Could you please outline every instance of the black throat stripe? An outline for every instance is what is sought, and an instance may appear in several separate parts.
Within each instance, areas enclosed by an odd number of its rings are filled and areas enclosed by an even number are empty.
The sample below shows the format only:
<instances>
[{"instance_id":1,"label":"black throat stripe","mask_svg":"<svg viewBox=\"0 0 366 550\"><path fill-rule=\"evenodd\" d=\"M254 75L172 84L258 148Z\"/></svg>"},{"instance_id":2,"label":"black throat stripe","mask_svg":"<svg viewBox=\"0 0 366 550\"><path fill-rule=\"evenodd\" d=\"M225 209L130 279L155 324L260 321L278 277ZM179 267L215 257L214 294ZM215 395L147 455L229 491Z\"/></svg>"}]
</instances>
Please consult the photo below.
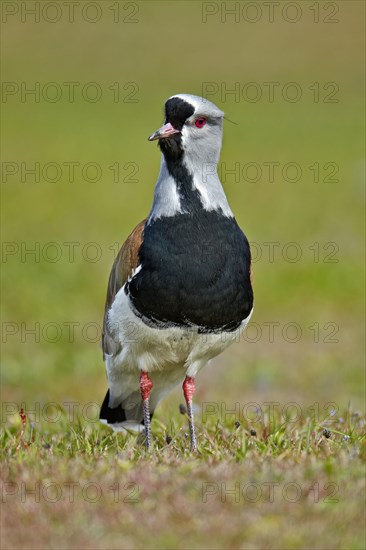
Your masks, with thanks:
<instances>
[{"instance_id":1,"label":"black throat stripe","mask_svg":"<svg viewBox=\"0 0 366 550\"><path fill-rule=\"evenodd\" d=\"M164 156L168 170L175 182L180 200L180 204L183 212L191 212L202 208L201 196L199 192L193 185L193 177L187 169L183 161L184 153L181 134L174 134L168 138L159 141L159 146ZM166 102L165 109L166 123L170 122L176 130L182 129L186 119L190 117L194 112L194 107L185 101L179 98L172 98Z\"/></svg>"}]
</instances>

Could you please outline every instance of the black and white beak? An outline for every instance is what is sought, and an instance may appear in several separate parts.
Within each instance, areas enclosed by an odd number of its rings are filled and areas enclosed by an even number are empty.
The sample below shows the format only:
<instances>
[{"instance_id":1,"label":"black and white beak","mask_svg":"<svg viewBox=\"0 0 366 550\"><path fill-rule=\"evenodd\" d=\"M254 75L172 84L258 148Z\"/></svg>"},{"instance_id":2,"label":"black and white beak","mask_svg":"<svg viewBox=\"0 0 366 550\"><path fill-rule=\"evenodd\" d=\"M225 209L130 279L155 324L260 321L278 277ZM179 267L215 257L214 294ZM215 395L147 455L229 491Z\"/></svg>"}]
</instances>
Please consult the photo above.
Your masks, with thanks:
<instances>
[{"instance_id":1,"label":"black and white beak","mask_svg":"<svg viewBox=\"0 0 366 550\"><path fill-rule=\"evenodd\" d=\"M180 131L174 128L171 123L170 124L169 122L165 124L159 129L151 135L149 136L148 140L151 141L165 139L175 134L180 133Z\"/></svg>"}]
</instances>

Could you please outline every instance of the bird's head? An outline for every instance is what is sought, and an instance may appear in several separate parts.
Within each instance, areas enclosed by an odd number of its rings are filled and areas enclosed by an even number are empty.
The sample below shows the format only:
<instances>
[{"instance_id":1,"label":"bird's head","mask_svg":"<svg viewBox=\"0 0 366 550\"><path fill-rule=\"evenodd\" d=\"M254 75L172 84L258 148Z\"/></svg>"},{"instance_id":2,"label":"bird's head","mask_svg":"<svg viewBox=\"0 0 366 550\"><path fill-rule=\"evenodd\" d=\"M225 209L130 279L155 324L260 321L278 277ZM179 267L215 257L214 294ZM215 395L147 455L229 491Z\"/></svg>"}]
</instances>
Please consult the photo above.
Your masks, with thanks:
<instances>
[{"instance_id":1,"label":"bird's head","mask_svg":"<svg viewBox=\"0 0 366 550\"><path fill-rule=\"evenodd\" d=\"M169 98L165 104L165 122L163 126L149 137L149 141L159 140L159 147L167 160L177 160L183 157L188 164L201 164L205 162L218 163L222 139L222 121L224 113L210 101L200 97L188 94L178 94Z\"/></svg>"}]
</instances>

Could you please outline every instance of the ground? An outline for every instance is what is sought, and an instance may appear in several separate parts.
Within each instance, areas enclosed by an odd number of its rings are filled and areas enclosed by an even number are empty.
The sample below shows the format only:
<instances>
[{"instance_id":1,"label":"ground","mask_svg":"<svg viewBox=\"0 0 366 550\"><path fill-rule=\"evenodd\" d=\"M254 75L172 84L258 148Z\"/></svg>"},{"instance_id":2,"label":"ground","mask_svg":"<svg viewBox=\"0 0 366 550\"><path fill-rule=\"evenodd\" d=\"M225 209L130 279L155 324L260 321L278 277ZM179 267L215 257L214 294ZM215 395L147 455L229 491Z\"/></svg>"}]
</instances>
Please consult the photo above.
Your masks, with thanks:
<instances>
[{"instance_id":1,"label":"ground","mask_svg":"<svg viewBox=\"0 0 366 550\"><path fill-rule=\"evenodd\" d=\"M235 420L236 414L228 414L224 421L209 419L204 427L199 424L199 442L197 456L189 455L186 418L175 416L167 426L159 421L153 422L155 441L153 450L149 452L134 438L113 434L98 425L69 424L69 416L64 413L56 425L26 431L24 439L30 446L18 448L20 422L6 429L3 438L5 452L2 473L6 482L3 488L3 539L12 542L7 548L127 548L322 548L364 549L365 436L365 418L348 410L342 418L327 417L322 423L315 413L302 415L297 422L287 421L269 410L261 421Z\"/></svg>"}]
</instances>

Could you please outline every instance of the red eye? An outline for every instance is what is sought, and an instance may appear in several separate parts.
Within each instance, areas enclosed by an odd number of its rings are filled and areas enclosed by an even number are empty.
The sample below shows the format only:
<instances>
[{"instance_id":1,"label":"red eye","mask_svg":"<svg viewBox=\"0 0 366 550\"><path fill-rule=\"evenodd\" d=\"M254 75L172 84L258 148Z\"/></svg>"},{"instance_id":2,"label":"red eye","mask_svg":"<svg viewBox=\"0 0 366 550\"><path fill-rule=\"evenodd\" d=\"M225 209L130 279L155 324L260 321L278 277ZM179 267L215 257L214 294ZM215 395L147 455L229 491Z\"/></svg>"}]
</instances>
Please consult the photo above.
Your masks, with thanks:
<instances>
[{"instance_id":1,"label":"red eye","mask_svg":"<svg viewBox=\"0 0 366 550\"><path fill-rule=\"evenodd\" d=\"M197 128L201 128L205 126L206 122L207 122L205 118L201 117L195 120L195 125Z\"/></svg>"}]
</instances>

